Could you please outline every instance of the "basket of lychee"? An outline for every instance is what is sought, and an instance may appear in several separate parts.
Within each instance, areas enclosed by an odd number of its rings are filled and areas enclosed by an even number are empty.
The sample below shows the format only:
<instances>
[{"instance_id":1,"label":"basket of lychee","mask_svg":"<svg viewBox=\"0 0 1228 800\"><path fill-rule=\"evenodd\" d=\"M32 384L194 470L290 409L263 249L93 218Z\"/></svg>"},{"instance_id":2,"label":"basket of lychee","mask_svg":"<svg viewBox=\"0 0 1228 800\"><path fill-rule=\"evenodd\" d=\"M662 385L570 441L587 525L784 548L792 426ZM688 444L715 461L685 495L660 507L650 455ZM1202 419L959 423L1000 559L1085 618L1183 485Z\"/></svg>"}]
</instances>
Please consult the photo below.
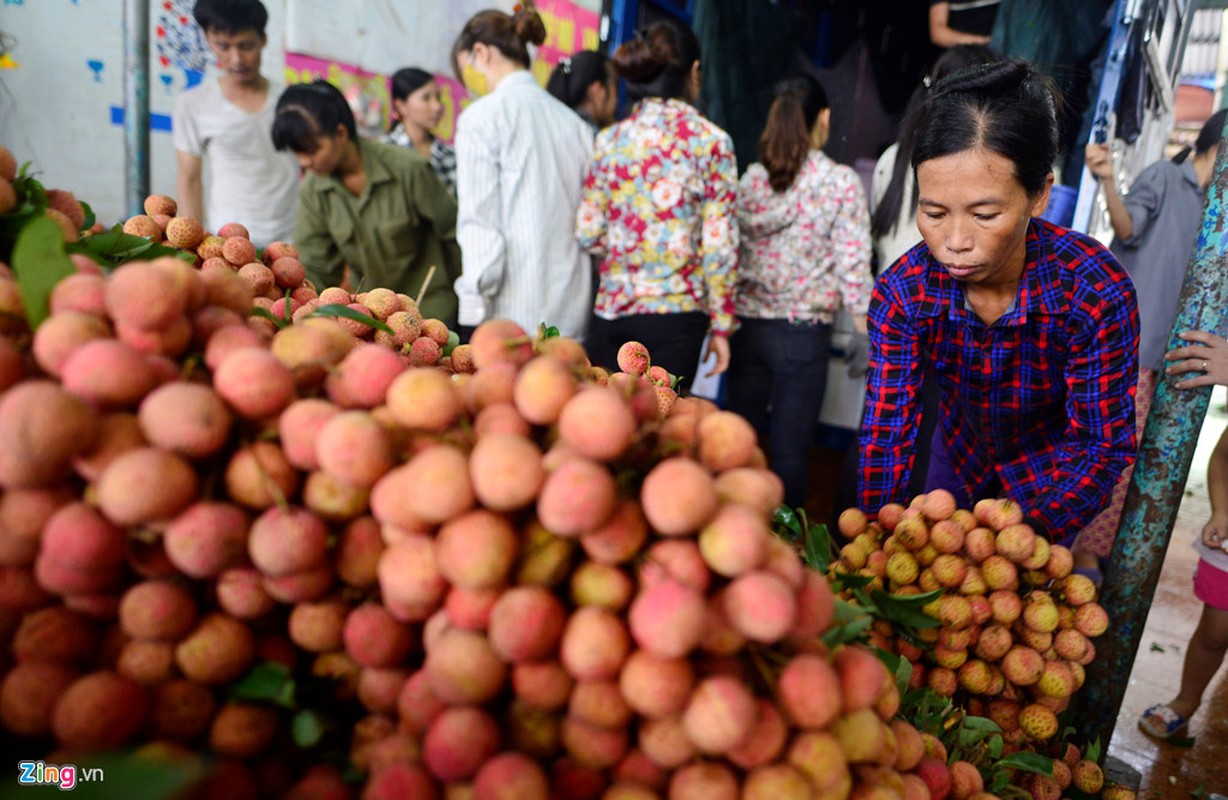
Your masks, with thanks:
<instances>
[{"instance_id":1,"label":"basket of lychee","mask_svg":"<svg viewBox=\"0 0 1228 800\"><path fill-rule=\"evenodd\" d=\"M857 509L846 510L837 521L840 532L848 539L833 567L834 574L865 576L875 586L898 595L936 594L923 609L940 624L906 633L881 624L873 631L876 644L913 662L912 681L947 697L957 696L973 713L984 713L1000 725L1008 744L1047 740L1058 734L1058 716L1084 681L1084 668L1095 658L1094 640L1108 629L1108 613L1096 602L1097 588L1088 577L1072 572L1073 558L1068 548L1051 544L1023 522L1021 507L1007 499L979 500L973 510L957 509L951 493L941 489L917 496L907 508L897 503L884 506L873 522Z\"/></svg>"}]
</instances>

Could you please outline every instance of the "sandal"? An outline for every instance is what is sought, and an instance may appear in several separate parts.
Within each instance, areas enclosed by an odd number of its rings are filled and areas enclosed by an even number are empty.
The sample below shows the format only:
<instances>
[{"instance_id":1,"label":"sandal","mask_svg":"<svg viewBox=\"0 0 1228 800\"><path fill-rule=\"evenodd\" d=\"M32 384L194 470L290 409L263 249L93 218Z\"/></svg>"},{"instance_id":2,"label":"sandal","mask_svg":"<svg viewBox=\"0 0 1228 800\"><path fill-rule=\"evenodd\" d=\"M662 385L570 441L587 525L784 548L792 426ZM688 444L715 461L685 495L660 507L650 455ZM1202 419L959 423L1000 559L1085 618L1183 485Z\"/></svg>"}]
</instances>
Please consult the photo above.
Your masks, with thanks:
<instances>
[{"instance_id":1,"label":"sandal","mask_svg":"<svg viewBox=\"0 0 1228 800\"><path fill-rule=\"evenodd\" d=\"M1188 724L1188 720L1165 704L1158 704L1147 709L1138 720L1138 727L1147 734L1159 739L1166 740L1174 737L1183 732Z\"/></svg>"}]
</instances>

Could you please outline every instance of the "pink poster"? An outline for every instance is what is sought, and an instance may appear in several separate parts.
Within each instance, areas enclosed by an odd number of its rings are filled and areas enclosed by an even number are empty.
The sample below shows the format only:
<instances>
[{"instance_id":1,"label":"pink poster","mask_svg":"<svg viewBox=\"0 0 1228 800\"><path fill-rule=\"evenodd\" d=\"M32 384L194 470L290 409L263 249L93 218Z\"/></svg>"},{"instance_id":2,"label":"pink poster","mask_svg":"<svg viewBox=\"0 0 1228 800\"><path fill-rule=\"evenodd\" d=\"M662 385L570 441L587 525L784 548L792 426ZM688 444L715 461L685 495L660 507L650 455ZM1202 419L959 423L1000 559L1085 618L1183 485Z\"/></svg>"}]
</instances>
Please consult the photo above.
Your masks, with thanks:
<instances>
[{"instance_id":1,"label":"pink poster","mask_svg":"<svg viewBox=\"0 0 1228 800\"><path fill-rule=\"evenodd\" d=\"M369 137L377 137L388 130L391 119L389 76L367 71L353 65L303 54L287 52L285 60L285 81L287 85L322 78L337 86L348 99L361 133ZM547 39L537 50L532 71L538 82L544 85L551 71L561 58L583 49L595 49L599 43L599 18L597 14L581 8L566 0L538 0L537 7L547 28ZM451 141L454 135L456 117L472 99L463 84L450 75L437 74L435 78L445 110L444 116L435 134L445 141Z\"/></svg>"}]
</instances>

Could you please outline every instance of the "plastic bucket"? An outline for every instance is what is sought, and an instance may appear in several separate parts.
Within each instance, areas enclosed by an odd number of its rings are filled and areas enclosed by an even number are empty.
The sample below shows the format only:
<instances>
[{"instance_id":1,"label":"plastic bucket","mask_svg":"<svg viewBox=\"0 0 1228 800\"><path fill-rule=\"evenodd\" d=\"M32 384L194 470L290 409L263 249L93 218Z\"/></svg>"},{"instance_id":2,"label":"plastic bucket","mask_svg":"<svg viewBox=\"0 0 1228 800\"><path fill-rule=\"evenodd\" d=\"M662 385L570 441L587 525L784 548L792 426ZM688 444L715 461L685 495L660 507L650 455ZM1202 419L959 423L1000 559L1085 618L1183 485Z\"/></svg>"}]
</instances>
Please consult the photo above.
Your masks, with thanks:
<instances>
[{"instance_id":1,"label":"plastic bucket","mask_svg":"<svg viewBox=\"0 0 1228 800\"><path fill-rule=\"evenodd\" d=\"M1040 217L1059 226L1068 227L1072 224L1078 196L1078 189L1060 184L1056 184L1051 187L1049 203Z\"/></svg>"}]
</instances>

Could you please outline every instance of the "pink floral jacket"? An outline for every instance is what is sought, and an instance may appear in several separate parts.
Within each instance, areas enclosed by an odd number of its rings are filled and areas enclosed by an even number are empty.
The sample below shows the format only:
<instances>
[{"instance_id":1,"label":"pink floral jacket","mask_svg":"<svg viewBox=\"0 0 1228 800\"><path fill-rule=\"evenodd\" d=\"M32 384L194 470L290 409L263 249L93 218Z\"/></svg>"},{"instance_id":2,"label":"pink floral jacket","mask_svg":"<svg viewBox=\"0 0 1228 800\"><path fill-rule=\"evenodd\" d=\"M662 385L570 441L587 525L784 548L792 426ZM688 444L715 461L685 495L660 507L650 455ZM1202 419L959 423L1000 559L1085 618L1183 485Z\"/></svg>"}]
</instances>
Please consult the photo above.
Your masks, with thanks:
<instances>
[{"instance_id":1,"label":"pink floral jacket","mask_svg":"<svg viewBox=\"0 0 1228 800\"><path fill-rule=\"evenodd\" d=\"M778 194L770 186L766 169L760 163L752 164L743 177L738 190L737 214L742 236L735 307L739 317L831 323L842 306L853 314L866 314L874 281L870 267L872 241L867 203L861 181L854 171L813 150L790 188Z\"/></svg>"}]
</instances>

